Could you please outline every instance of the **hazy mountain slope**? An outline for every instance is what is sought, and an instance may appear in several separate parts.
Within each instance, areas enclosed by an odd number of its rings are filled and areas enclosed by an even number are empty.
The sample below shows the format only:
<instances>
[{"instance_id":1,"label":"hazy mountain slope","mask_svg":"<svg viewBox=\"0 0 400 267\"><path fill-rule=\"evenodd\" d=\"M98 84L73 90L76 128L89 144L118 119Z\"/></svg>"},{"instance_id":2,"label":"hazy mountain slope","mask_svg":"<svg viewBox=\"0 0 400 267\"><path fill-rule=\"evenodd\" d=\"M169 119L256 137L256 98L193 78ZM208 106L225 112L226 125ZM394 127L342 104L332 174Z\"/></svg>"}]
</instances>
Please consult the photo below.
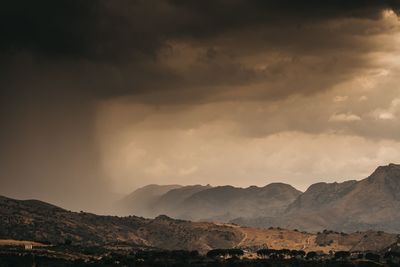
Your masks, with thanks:
<instances>
[{"instance_id":1,"label":"hazy mountain slope","mask_svg":"<svg viewBox=\"0 0 400 267\"><path fill-rule=\"evenodd\" d=\"M278 225L285 224L284 226L298 228L303 230L318 231L325 229L343 230L335 227L337 221L342 215L336 213L335 209L334 209L344 196L354 189L358 181L347 181L342 183L317 183L312 185L290 205L284 214L283 218L278 218Z\"/></svg>"},{"instance_id":2,"label":"hazy mountain slope","mask_svg":"<svg viewBox=\"0 0 400 267\"><path fill-rule=\"evenodd\" d=\"M372 226L377 229L396 232L400 232L400 165L392 164L380 167L369 177L357 183L356 187L342 198L335 206L336 212L340 212L346 220L343 223L344 229L355 229L358 224L364 224L369 228L368 226Z\"/></svg>"},{"instance_id":3,"label":"hazy mountain slope","mask_svg":"<svg viewBox=\"0 0 400 267\"><path fill-rule=\"evenodd\" d=\"M157 214L155 215L153 211L153 208L159 197L171 190L176 189L182 187L181 185L161 185L151 184L138 189L133 192L121 200L117 205L122 213L127 215L134 214L138 216L151 217L157 216Z\"/></svg>"},{"instance_id":4,"label":"hazy mountain slope","mask_svg":"<svg viewBox=\"0 0 400 267\"><path fill-rule=\"evenodd\" d=\"M203 186L201 185L193 185L191 186L185 186L175 189L170 190L163 195L158 198L154 203L152 207L152 212L156 215L163 214L167 214L168 216L175 217L179 218L181 214L185 212L185 208L184 205L181 205L185 200L195 194L204 190L212 188L210 185Z\"/></svg>"},{"instance_id":5,"label":"hazy mountain slope","mask_svg":"<svg viewBox=\"0 0 400 267\"><path fill-rule=\"evenodd\" d=\"M277 217L270 217L260 216L256 218L242 218L233 222L252 226L265 227L278 225L282 227L295 228L310 231L320 231L324 229L331 229L339 231L354 231L371 229L392 232L400 232L400 165L392 164L379 167L367 178L360 181L349 181L341 183L318 183L312 185L291 204L283 214Z\"/></svg>"},{"instance_id":6,"label":"hazy mountain slope","mask_svg":"<svg viewBox=\"0 0 400 267\"><path fill-rule=\"evenodd\" d=\"M312 185L291 204L288 206L287 213L294 211L317 211L328 208L334 204L335 202L339 200L353 189L357 183L357 181L354 180L341 183L317 183Z\"/></svg>"},{"instance_id":7,"label":"hazy mountain slope","mask_svg":"<svg viewBox=\"0 0 400 267\"><path fill-rule=\"evenodd\" d=\"M127 197L123 204L127 207L132 203L143 201L139 210L136 203L131 210L137 214L152 217L163 214L176 218L198 221L216 221L227 222L232 219L240 217L254 217L263 214L269 216L276 216L282 212L302 193L289 185L281 183L273 183L263 187L252 186L247 188L238 188L231 186L221 186L215 187L198 185L175 188L165 192L161 195L157 195L153 194L149 199L142 200L141 194L148 191L147 187L138 190Z\"/></svg>"},{"instance_id":8,"label":"hazy mountain slope","mask_svg":"<svg viewBox=\"0 0 400 267\"><path fill-rule=\"evenodd\" d=\"M294 219L290 221L293 225L325 228L334 229L342 231L348 231L374 229L395 232L400 232L400 165L390 164L391 165L378 167L369 177L358 182L351 181L340 184L332 184L323 186L313 185L288 208L287 215Z\"/></svg>"},{"instance_id":9,"label":"hazy mountain slope","mask_svg":"<svg viewBox=\"0 0 400 267\"><path fill-rule=\"evenodd\" d=\"M255 217L261 214L270 215L275 215L279 214L286 209L288 205L293 201L302 193L289 185L281 183L274 183L263 187L258 187L254 186L246 188L237 188L230 186L223 186L211 188L192 195L180 204L179 209L182 213L178 217L193 220L212 220L227 221L239 217Z\"/></svg>"}]
</instances>

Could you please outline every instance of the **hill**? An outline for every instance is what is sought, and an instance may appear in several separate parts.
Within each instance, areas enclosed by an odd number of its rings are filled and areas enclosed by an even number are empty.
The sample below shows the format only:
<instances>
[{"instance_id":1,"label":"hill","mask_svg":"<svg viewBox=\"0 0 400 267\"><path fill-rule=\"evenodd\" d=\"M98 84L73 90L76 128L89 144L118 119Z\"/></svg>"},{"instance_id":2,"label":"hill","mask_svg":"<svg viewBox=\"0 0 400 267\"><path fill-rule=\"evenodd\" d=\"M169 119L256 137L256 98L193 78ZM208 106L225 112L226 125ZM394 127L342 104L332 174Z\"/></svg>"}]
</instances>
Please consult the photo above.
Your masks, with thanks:
<instances>
[{"instance_id":1,"label":"hill","mask_svg":"<svg viewBox=\"0 0 400 267\"><path fill-rule=\"evenodd\" d=\"M355 250L382 250L400 241L397 235L371 231L364 233L360 232L349 234L330 232L326 232L315 234L277 228L261 229L222 223L194 222L173 219L164 215L151 219L133 216L124 217L108 216L101 216L89 213L68 211L50 204L34 200L17 200L4 197L0 197L0 240L22 240L55 245L68 243L84 246L105 246L111 244L127 244L131 246L170 249L196 250L203 252L216 248L255 248L268 247L274 249L301 249L306 251Z\"/></svg>"},{"instance_id":2,"label":"hill","mask_svg":"<svg viewBox=\"0 0 400 267\"><path fill-rule=\"evenodd\" d=\"M34 200L23 201L0 197L0 239L25 240L30 240L45 243L62 244L67 241L79 245L90 246L103 245L111 243L125 243L136 246L156 247L166 249L189 249L206 250L218 247L232 247L243 239L243 234L234 227L209 223L195 223L179 220L174 220L166 216L159 216L152 220L134 216L123 217L109 216L103 216L82 212L73 212L42 202Z\"/></svg>"}]
</instances>

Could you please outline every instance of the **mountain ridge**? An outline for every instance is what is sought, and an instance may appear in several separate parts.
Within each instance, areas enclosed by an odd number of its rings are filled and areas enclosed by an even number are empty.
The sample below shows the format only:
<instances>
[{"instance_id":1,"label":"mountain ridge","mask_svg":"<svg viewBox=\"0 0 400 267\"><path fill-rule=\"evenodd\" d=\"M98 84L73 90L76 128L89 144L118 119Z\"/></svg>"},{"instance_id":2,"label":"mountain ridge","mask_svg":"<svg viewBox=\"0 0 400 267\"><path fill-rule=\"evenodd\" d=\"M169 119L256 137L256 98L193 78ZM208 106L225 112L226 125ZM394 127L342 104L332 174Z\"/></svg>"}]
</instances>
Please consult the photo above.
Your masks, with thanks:
<instances>
[{"instance_id":1,"label":"mountain ridge","mask_svg":"<svg viewBox=\"0 0 400 267\"><path fill-rule=\"evenodd\" d=\"M243 214L254 215L262 211L277 214L284 211L286 208L301 192L290 185L282 183L272 183L262 187L252 186L245 188L236 187L228 185L224 186L203 186L199 185L187 186L172 189L162 195L156 197L150 202L146 199L141 202L150 203L146 212L141 212L153 218L159 214L166 214L175 218L193 220L227 221L242 216ZM128 199L123 205L128 208L130 204ZM134 197L137 201L141 201L140 197ZM135 214L135 209L130 211Z\"/></svg>"},{"instance_id":2,"label":"mountain ridge","mask_svg":"<svg viewBox=\"0 0 400 267\"><path fill-rule=\"evenodd\" d=\"M329 183L321 182L310 185L305 192L299 191L290 185L282 183L272 183L262 187L252 186L241 188L230 186L200 187L192 194L187 194L172 205L167 205L167 201L161 197L162 201L156 201L152 203L159 206L155 213L168 215L177 218L198 221L210 221L231 222L249 226L262 227L279 226L317 232L326 229L341 231L352 231L373 229L394 232L400 232L400 212L400 165L391 163L376 168L371 175L363 179ZM174 190L184 190L189 187L184 186Z\"/></svg>"}]
</instances>

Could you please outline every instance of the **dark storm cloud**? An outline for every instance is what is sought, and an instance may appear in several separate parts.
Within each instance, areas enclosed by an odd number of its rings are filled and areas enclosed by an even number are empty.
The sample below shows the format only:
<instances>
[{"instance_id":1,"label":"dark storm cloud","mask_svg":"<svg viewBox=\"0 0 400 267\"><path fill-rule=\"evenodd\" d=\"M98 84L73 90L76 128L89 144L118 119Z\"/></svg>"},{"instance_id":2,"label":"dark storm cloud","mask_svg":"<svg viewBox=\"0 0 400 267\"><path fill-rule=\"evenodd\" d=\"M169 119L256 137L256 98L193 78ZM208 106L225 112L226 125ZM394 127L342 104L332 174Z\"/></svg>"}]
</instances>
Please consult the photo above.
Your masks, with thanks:
<instances>
[{"instance_id":1,"label":"dark storm cloud","mask_svg":"<svg viewBox=\"0 0 400 267\"><path fill-rule=\"evenodd\" d=\"M261 36L249 41L257 44L265 50L290 49L316 50L335 47L357 45L351 37L339 39L320 30L316 31L301 31L304 25L318 23L332 19L351 18L378 19L383 10L391 9L397 12L400 6L399 1L358 0L313 1L277 0L263 1L259 0L247 1L242 0L228 1L223 0L213 1L141 1L137 0L105 1L98 0L80 1L6 1L2 4L0 16L0 47L3 53L15 55L24 52L30 54L39 66L47 65L49 69L59 68L63 75L83 77L94 82L82 86L78 91L88 91L96 96L108 96L138 94L154 90L156 94L161 91L170 92L177 101L182 100L205 98L215 90L187 90L188 87L200 87L206 80L209 86L242 82L268 78L268 74L284 73L287 65L271 64L267 73L258 73L234 60L213 60L203 61L184 73L178 73L173 69L158 64L159 50L168 49L168 40L179 40L212 49L216 38L227 35L233 43L221 43L233 58L241 55L234 43L246 43L246 32L250 31L253 36ZM2 58L2 65L15 64L15 56ZM64 65L71 66L72 70L65 70Z\"/></svg>"},{"instance_id":2,"label":"dark storm cloud","mask_svg":"<svg viewBox=\"0 0 400 267\"><path fill-rule=\"evenodd\" d=\"M137 0L105 1L98 0L78 1L74 0L70 1L64 0L55 2L46 0L34 1L16 0L2 3L0 14L1 30L1 48L14 52L19 49L28 50L53 56L80 57L91 59L115 60L121 56L125 57L131 54L141 53L150 55L163 44L164 40L170 38L209 38L233 29L251 27L268 23L269 27L295 23L300 27L303 22L311 22L339 18L362 18L375 19L380 17L382 10L389 9L398 12L400 6L399 1L391 0L382 1L376 0L363 1L359 0L312 1L278 0L263 1L259 0L247 1L242 0L228 1L223 0L211 1L141 1Z\"/></svg>"},{"instance_id":3,"label":"dark storm cloud","mask_svg":"<svg viewBox=\"0 0 400 267\"><path fill-rule=\"evenodd\" d=\"M131 0L110 1L102 0L41 0L37 1L11 0L0 3L0 121L2 128L0 135L0 183L1 193L24 197L40 197L50 201L63 202L70 207L100 207L99 196L108 190L108 184L99 159L95 120L96 101L119 96L132 96L132 101L153 104L192 104L216 101L250 99L281 99L293 94L311 94L327 89L370 65L364 54L376 48L364 37L382 30L373 23L381 17L382 11L390 9L398 13L400 0L345 0L327 1L269 0L233 0L181 1ZM331 21L343 21L356 18L357 23L349 25L331 26ZM260 62L266 65L257 66Z\"/></svg>"},{"instance_id":4,"label":"dark storm cloud","mask_svg":"<svg viewBox=\"0 0 400 267\"><path fill-rule=\"evenodd\" d=\"M81 55L89 53L93 39L92 32L96 24L96 1L46 1L5 1L1 4L0 19L1 30L0 45L1 49L15 54L19 50L27 50L54 56L61 54L66 56Z\"/></svg>"}]
</instances>

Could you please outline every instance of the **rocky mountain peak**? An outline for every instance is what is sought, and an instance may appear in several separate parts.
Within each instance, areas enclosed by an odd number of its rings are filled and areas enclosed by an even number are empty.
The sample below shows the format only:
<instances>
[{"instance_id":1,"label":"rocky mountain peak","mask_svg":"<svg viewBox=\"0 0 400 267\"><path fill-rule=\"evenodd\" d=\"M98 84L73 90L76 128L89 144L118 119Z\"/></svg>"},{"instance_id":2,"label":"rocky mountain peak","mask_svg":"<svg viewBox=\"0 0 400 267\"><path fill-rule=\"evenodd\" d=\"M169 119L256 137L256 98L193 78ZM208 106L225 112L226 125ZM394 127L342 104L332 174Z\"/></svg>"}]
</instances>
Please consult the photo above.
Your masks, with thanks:
<instances>
[{"instance_id":1,"label":"rocky mountain peak","mask_svg":"<svg viewBox=\"0 0 400 267\"><path fill-rule=\"evenodd\" d=\"M380 190L384 195L394 197L392 198L400 202L400 165L391 163L391 164L384 166L379 167L366 179L367 183L370 187L375 189L375 191Z\"/></svg>"},{"instance_id":2,"label":"rocky mountain peak","mask_svg":"<svg viewBox=\"0 0 400 267\"><path fill-rule=\"evenodd\" d=\"M400 164L396 164L390 163L389 165L383 166L379 166L368 178L369 182L377 181L381 181L388 180L395 181L399 183L400 183Z\"/></svg>"}]
</instances>

